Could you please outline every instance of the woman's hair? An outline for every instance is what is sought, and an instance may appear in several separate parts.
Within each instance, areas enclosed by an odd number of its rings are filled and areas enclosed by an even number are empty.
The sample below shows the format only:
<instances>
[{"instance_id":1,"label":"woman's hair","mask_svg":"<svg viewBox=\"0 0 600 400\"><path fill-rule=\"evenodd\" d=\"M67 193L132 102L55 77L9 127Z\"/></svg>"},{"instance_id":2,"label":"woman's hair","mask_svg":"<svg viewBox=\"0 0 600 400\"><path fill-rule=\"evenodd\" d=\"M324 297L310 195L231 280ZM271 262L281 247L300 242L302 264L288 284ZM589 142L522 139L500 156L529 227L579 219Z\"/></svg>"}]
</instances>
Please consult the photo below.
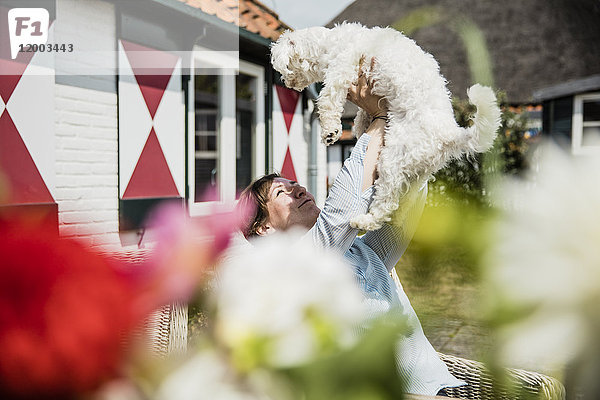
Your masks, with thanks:
<instances>
[{"instance_id":1,"label":"woman's hair","mask_svg":"<svg viewBox=\"0 0 600 400\"><path fill-rule=\"evenodd\" d=\"M267 223L269 216L267 208L269 190L275 178L280 177L279 173L272 173L257 179L244 189L239 198L238 206L243 207L247 210L251 210L248 219L241 226L241 231L247 239L251 237L258 236L258 230Z\"/></svg>"}]
</instances>

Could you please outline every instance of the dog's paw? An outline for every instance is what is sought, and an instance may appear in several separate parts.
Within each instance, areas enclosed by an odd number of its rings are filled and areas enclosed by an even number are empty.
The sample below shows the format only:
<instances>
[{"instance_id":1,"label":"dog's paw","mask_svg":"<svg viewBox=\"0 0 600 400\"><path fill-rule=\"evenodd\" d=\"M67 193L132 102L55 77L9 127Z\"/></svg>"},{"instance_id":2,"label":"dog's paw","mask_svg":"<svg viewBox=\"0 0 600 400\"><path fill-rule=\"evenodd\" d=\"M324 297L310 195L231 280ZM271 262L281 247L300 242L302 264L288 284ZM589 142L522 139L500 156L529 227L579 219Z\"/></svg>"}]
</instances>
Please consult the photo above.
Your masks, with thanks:
<instances>
[{"instance_id":1,"label":"dog's paw","mask_svg":"<svg viewBox=\"0 0 600 400\"><path fill-rule=\"evenodd\" d=\"M342 133L342 126L340 125L333 128L326 129L328 128L322 126L322 130L323 132L321 136L322 140L322 142L326 145L330 145L334 143L341 137Z\"/></svg>"},{"instance_id":2,"label":"dog's paw","mask_svg":"<svg viewBox=\"0 0 600 400\"><path fill-rule=\"evenodd\" d=\"M322 136L322 142L326 145L330 145L334 143L338 140L341 135L340 131L338 130L334 130L336 131L330 132Z\"/></svg>"}]
</instances>

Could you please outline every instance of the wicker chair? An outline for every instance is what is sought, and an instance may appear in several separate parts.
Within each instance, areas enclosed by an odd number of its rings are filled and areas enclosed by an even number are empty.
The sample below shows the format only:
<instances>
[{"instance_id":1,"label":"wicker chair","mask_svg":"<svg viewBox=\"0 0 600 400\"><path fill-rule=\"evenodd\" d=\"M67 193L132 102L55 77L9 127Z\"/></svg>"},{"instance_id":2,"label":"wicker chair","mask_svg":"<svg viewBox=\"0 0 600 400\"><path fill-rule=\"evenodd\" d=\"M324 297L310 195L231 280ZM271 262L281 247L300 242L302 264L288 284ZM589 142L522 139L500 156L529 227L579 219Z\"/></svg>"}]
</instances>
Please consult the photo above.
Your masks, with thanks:
<instances>
[{"instance_id":1,"label":"wicker chair","mask_svg":"<svg viewBox=\"0 0 600 400\"><path fill-rule=\"evenodd\" d=\"M141 339L148 349L154 354L158 356L164 356L170 353L177 352L184 352L187 347L187 322L188 318L187 314L187 306L182 304L170 304L161 307L155 311L145 320L143 325L132 335L138 339ZM129 249L114 253L107 253L108 256L116 260L126 262L133 266L146 260L151 255L151 250L145 249Z\"/></svg>"},{"instance_id":2,"label":"wicker chair","mask_svg":"<svg viewBox=\"0 0 600 400\"><path fill-rule=\"evenodd\" d=\"M440 353L438 353L440 357L447 365L450 372L456 377L468 383L468 385L456 388L444 389L448 395L454 398L477 400L522 400L529 399L552 400L564 400L566 395L565 388L558 380L539 373L516 369L505 368L505 378L502 382L495 380L490 372L483 363ZM401 284L395 269L391 270L391 275L397 287L401 290Z\"/></svg>"},{"instance_id":3,"label":"wicker chair","mask_svg":"<svg viewBox=\"0 0 600 400\"><path fill-rule=\"evenodd\" d=\"M490 372L483 363L440 353L438 353L440 357L446 364L449 370L454 376L467 382L466 386L444 389L450 397L475 400L479 399L488 400L520 400L529 399L564 400L566 394L564 386L556 379L539 373L509 368L505 369L505 379L501 382L493 378Z\"/></svg>"},{"instance_id":4,"label":"wicker chair","mask_svg":"<svg viewBox=\"0 0 600 400\"><path fill-rule=\"evenodd\" d=\"M558 380L538 373L515 369L506 369L507 379L502 382L496 381L488 370L482 363L449 355L438 353L440 357L446 364L453 375L467 382L467 386L445 389L448 395L455 398L475 400L523 400L528 399L561 400L565 398L565 388ZM139 334L145 337L151 351L158 355L165 355L172 352L185 351L187 340L187 306L179 304L171 304L163 307L156 311L146 320L142 330ZM150 250L136 249L110 254L116 259L128 262L133 264L143 262L150 254ZM399 283L397 275L393 278Z\"/></svg>"}]
</instances>

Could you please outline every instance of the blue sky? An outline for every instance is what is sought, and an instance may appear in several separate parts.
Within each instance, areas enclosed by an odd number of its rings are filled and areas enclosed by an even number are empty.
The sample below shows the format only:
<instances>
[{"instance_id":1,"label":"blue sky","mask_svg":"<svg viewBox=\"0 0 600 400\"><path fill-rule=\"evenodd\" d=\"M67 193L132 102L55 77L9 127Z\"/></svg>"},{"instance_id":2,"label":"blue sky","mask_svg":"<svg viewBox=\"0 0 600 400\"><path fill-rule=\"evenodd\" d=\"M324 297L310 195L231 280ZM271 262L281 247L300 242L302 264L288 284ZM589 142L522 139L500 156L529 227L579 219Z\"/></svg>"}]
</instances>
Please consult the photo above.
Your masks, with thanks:
<instances>
[{"instance_id":1,"label":"blue sky","mask_svg":"<svg viewBox=\"0 0 600 400\"><path fill-rule=\"evenodd\" d=\"M261 0L263 4L269 7L278 13L281 20L296 30L311 26L321 26L327 23L334 17L355 0Z\"/></svg>"}]
</instances>

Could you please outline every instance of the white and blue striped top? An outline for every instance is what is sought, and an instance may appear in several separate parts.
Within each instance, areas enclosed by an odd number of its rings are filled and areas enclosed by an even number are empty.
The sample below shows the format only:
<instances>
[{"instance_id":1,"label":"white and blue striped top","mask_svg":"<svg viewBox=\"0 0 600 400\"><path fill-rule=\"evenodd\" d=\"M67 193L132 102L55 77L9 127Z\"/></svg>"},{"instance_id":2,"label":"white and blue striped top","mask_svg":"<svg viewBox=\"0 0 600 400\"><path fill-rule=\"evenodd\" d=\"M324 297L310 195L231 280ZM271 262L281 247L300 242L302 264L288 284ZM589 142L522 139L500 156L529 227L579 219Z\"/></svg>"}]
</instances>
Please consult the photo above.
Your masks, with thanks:
<instances>
[{"instance_id":1,"label":"white and blue striped top","mask_svg":"<svg viewBox=\"0 0 600 400\"><path fill-rule=\"evenodd\" d=\"M397 312L406 318L411 329L409 334L401 336L398 342L396 358L399 372L407 386L406 391L414 394L435 395L441 388L459 386L466 384L451 375L425 336L420 323L401 285L394 283L390 273L407 247L415 231L416 223L422 212L427 192L426 186L421 190L419 198L410 210L407 225L400 227L385 225L378 230L369 232L362 236L358 236L358 230L350 226L349 222L353 216L365 213L368 209L374 192L373 186L361 193L362 179L364 169L363 162L370 136L363 134L337 176L315 225L307 234L318 245L339 251L354 268L355 275L364 295L369 316L375 317L389 311Z\"/></svg>"}]
</instances>

